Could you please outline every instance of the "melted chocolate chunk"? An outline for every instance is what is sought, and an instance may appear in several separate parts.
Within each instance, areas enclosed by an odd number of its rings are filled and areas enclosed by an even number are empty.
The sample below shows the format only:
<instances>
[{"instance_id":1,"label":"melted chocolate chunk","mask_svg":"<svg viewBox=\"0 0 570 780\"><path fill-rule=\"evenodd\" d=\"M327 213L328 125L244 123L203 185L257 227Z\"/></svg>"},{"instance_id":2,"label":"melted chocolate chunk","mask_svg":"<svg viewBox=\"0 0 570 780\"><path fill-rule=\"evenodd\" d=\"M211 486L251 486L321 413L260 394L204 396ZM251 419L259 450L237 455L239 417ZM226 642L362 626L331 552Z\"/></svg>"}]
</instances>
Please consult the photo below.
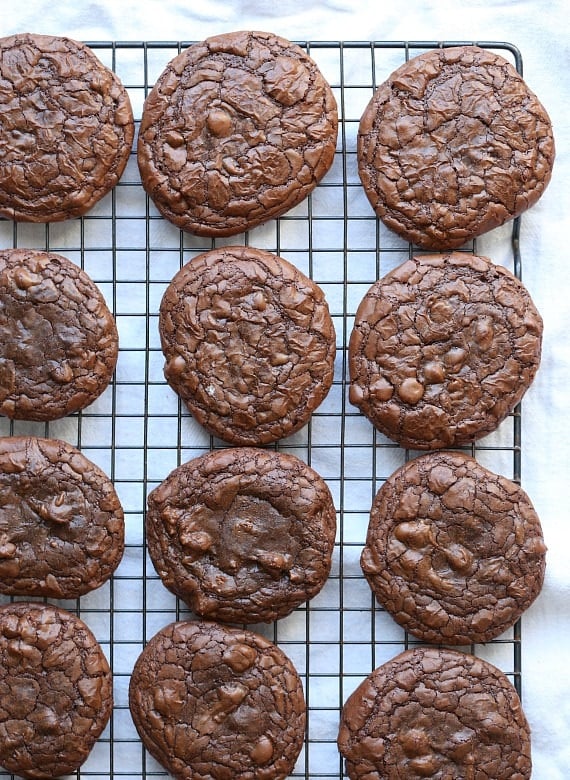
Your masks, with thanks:
<instances>
[{"instance_id":1,"label":"melted chocolate chunk","mask_svg":"<svg viewBox=\"0 0 570 780\"><path fill-rule=\"evenodd\" d=\"M163 216L184 230L207 236L229 236L250 229L291 209L307 197L331 166L334 158L338 125L337 107L333 94L314 61L298 46L275 35L258 32L234 32L213 37L191 46L170 62L145 100L138 142L138 160L143 185Z\"/></svg>"},{"instance_id":2,"label":"melted chocolate chunk","mask_svg":"<svg viewBox=\"0 0 570 780\"><path fill-rule=\"evenodd\" d=\"M303 602L315 596L322 589L330 570L336 527L336 515L331 494L324 480L312 469L294 455L251 448L233 448L208 453L177 468L149 495L146 525L149 554L165 586L183 599L196 614L209 618L241 623L269 622L288 615Z\"/></svg>"},{"instance_id":3,"label":"melted chocolate chunk","mask_svg":"<svg viewBox=\"0 0 570 780\"><path fill-rule=\"evenodd\" d=\"M424 455L404 465L384 483L373 501L366 543L361 558L362 569L377 599L399 624L424 641L457 645L488 642L512 626L537 596L543 584L546 552L540 521L526 493L515 483L486 469L469 456L458 452L436 452Z\"/></svg>"},{"instance_id":4,"label":"melted chocolate chunk","mask_svg":"<svg viewBox=\"0 0 570 780\"><path fill-rule=\"evenodd\" d=\"M497 54L472 46L437 49L415 57L400 67L376 90L361 119L358 138L358 167L363 186L373 208L386 225L405 239L425 249L453 249L519 215L537 201L550 181L555 152L551 123L545 109L510 63Z\"/></svg>"},{"instance_id":5,"label":"melted chocolate chunk","mask_svg":"<svg viewBox=\"0 0 570 780\"><path fill-rule=\"evenodd\" d=\"M21 34L0 39L0 149L0 215L17 221L48 222L64 220L84 214L117 183L127 163L134 136L134 121L128 94L115 74L101 63L86 45L67 38L30 34Z\"/></svg>"},{"instance_id":6,"label":"melted chocolate chunk","mask_svg":"<svg viewBox=\"0 0 570 780\"><path fill-rule=\"evenodd\" d=\"M286 260L263 250L236 246L211 250L192 259L178 272L165 292L161 303L159 325L167 381L180 396L196 419L209 431L225 441L239 445L268 444L295 432L307 423L312 413L327 395L333 379L336 346L334 327L323 292L317 285Z\"/></svg>"},{"instance_id":7,"label":"melted chocolate chunk","mask_svg":"<svg viewBox=\"0 0 570 780\"><path fill-rule=\"evenodd\" d=\"M106 658L91 631L79 618L63 609L45 604L20 602L0 607L0 764L8 771L31 780L51 780L73 772L85 761L109 719L112 707L112 676Z\"/></svg>"},{"instance_id":8,"label":"melted chocolate chunk","mask_svg":"<svg viewBox=\"0 0 570 780\"><path fill-rule=\"evenodd\" d=\"M47 421L63 417L87 407L106 389L114 371L118 354L118 335L115 322L100 291L86 273L66 258L54 253L31 249L0 250L0 414L15 419Z\"/></svg>"},{"instance_id":9,"label":"melted chocolate chunk","mask_svg":"<svg viewBox=\"0 0 570 780\"><path fill-rule=\"evenodd\" d=\"M498 669L482 659L452 650L433 648L417 648L402 653L378 668L364 680L344 705L338 739L339 749L346 759L346 770L351 780L394 780L424 778L443 780L471 779L475 780L529 780L531 774L530 731L516 691L506 676Z\"/></svg>"},{"instance_id":10,"label":"melted chocolate chunk","mask_svg":"<svg viewBox=\"0 0 570 780\"><path fill-rule=\"evenodd\" d=\"M521 399L533 380L540 362L543 324L527 290L506 268L494 264L487 258L457 252L438 255L421 255L407 261L375 283L365 296L358 308L349 347L350 379L350 401L366 415L377 429L403 446L415 449L435 449L468 443L495 430Z\"/></svg>"},{"instance_id":11,"label":"melted chocolate chunk","mask_svg":"<svg viewBox=\"0 0 570 780\"><path fill-rule=\"evenodd\" d=\"M249 631L223 627L209 622L178 622L167 626L151 639L137 661L130 681L129 700L133 720L147 750L178 780L249 780L256 777L266 780L282 780L290 774L303 745L306 711L301 681L291 662L280 649L269 641Z\"/></svg>"},{"instance_id":12,"label":"melted chocolate chunk","mask_svg":"<svg viewBox=\"0 0 570 780\"><path fill-rule=\"evenodd\" d=\"M121 560L124 547L124 518L119 499L109 478L74 447L62 441L32 437L0 438L0 592L5 594L64 599L76 598L100 586L109 579Z\"/></svg>"}]
</instances>

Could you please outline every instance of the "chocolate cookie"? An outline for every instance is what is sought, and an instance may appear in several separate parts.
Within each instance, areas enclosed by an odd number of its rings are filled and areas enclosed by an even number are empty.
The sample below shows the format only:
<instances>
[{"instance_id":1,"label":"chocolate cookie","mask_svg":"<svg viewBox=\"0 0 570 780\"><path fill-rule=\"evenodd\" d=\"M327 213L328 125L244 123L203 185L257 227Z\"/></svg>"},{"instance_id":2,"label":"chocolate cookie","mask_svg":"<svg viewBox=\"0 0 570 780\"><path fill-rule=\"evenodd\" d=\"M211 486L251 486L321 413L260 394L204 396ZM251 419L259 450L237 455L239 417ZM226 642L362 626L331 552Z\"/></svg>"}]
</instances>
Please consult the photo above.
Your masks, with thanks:
<instances>
[{"instance_id":1,"label":"chocolate cookie","mask_svg":"<svg viewBox=\"0 0 570 780\"><path fill-rule=\"evenodd\" d=\"M47 421L59 418L80 410L92 403L108 386L115 368L118 352L118 336L115 322L100 291L85 272L66 258L56 254L33 249L7 249L0 252L0 414L15 419Z\"/></svg>"},{"instance_id":2,"label":"chocolate cookie","mask_svg":"<svg viewBox=\"0 0 570 780\"><path fill-rule=\"evenodd\" d=\"M131 714L144 745L154 758L178 780L249 780L253 778L280 780L290 775L303 744L306 713L301 681L291 662L282 651L268 640L249 631L229 628L206 622L178 622L167 626L151 639L136 662L130 683L129 698Z\"/></svg>"},{"instance_id":3,"label":"chocolate cookie","mask_svg":"<svg viewBox=\"0 0 570 780\"><path fill-rule=\"evenodd\" d=\"M0 215L17 221L44 222L60 221L84 214L117 183L127 163L134 136L134 121L128 94L115 74L102 64L86 45L67 38L30 34L20 34L0 39L0 149Z\"/></svg>"},{"instance_id":4,"label":"chocolate cookie","mask_svg":"<svg viewBox=\"0 0 570 780\"><path fill-rule=\"evenodd\" d=\"M516 691L504 673L484 660L452 650L423 647L406 651L379 667L367 677L348 699L343 708L338 739L339 750L346 759L346 770L351 780L395 780L423 777L445 780L474 778L480 780L529 780L531 773L530 731Z\"/></svg>"},{"instance_id":5,"label":"chocolate cookie","mask_svg":"<svg viewBox=\"0 0 570 780\"><path fill-rule=\"evenodd\" d=\"M48 780L72 773L85 761L108 721L112 707L112 676L106 659L94 636L84 622L66 610L45 604L20 602L0 607L0 763L7 771L31 780Z\"/></svg>"},{"instance_id":6,"label":"chocolate cookie","mask_svg":"<svg viewBox=\"0 0 570 780\"><path fill-rule=\"evenodd\" d=\"M209 432L230 443L240 445L268 444L295 432L307 423L312 413L327 395L333 380L335 349L335 331L322 290L311 280L284 259L263 250L236 246L211 250L192 259L175 275L161 302L159 324L162 349L166 358L165 375L170 385L180 396L192 414Z\"/></svg>"},{"instance_id":7,"label":"chocolate cookie","mask_svg":"<svg viewBox=\"0 0 570 780\"><path fill-rule=\"evenodd\" d=\"M470 456L459 452L432 452L408 462L386 480L373 501L366 542L361 558L362 570L378 600L400 625L424 641L456 645L488 642L512 626L540 592L544 579L546 551L540 521L526 493L515 483L486 469Z\"/></svg>"},{"instance_id":8,"label":"chocolate cookie","mask_svg":"<svg viewBox=\"0 0 570 780\"><path fill-rule=\"evenodd\" d=\"M165 586L185 601L197 615L237 623L269 622L289 614L299 605L316 595L322 589L330 570L336 527L336 515L331 494L324 480L312 469L294 455L252 448L233 448L209 453L176 468L149 496L146 523L148 548L153 563Z\"/></svg>"},{"instance_id":9,"label":"chocolate cookie","mask_svg":"<svg viewBox=\"0 0 570 780\"><path fill-rule=\"evenodd\" d=\"M329 169L334 159L338 125L337 107L332 91L313 60L298 46L273 34L241 31L218 35L191 46L172 60L161 75L145 101L138 141L138 160L143 186L163 216L184 230L204 236L230 236L250 229L291 209L305 199Z\"/></svg>"},{"instance_id":10,"label":"chocolate cookie","mask_svg":"<svg viewBox=\"0 0 570 780\"><path fill-rule=\"evenodd\" d=\"M542 320L523 284L505 268L494 264L488 258L459 253L417 256L390 272L371 287L358 308L349 346L350 398L381 432L403 446L418 449L434 449L465 444L494 431L521 399L533 380L540 362L542 337Z\"/></svg>"},{"instance_id":11,"label":"chocolate cookie","mask_svg":"<svg viewBox=\"0 0 570 780\"><path fill-rule=\"evenodd\" d=\"M376 90L361 119L358 137L358 167L363 186L373 208L386 225L405 239L426 249L453 249L519 215L537 201L550 181L555 152L551 122L544 108L513 67L501 56L474 46L434 49L419 55L402 65Z\"/></svg>"},{"instance_id":12,"label":"chocolate cookie","mask_svg":"<svg viewBox=\"0 0 570 780\"><path fill-rule=\"evenodd\" d=\"M112 483L104 473L75 448L62 441L32 437L0 438L0 594L66 599L76 598L98 587L110 578L122 558L124 546L124 528L123 511Z\"/></svg>"}]
</instances>

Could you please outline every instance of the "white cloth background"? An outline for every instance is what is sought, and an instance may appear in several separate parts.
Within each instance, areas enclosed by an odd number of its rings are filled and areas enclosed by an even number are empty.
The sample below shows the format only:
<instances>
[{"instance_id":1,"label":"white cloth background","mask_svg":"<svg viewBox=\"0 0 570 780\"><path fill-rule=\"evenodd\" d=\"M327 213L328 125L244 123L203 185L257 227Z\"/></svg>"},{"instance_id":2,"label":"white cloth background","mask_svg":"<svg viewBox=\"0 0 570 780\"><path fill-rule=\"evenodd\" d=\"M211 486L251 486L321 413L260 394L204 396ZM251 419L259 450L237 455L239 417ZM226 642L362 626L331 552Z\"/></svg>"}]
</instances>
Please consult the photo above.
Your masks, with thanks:
<instances>
[{"instance_id":1,"label":"white cloth background","mask_svg":"<svg viewBox=\"0 0 570 780\"><path fill-rule=\"evenodd\" d=\"M570 431L567 390L570 383L570 261L568 256L570 233L570 145L569 141L570 69L569 9L566 0L473 0L465 4L450 0L407 0L406 4L365 0L329 0L302 3L297 0L110 0L3 0L0 6L0 35L28 31L70 36L80 40L194 40L225 31L244 29L268 30L293 40L430 40L508 41L516 45L523 55L525 80L545 105L553 122L558 155L551 184L538 204L522 218L523 279L545 321L543 359L537 379L524 400L522 483L541 517L548 547L547 574L543 592L524 617L524 705L533 731L534 780L566 780L570 775L570 516L567 490L569 473Z\"/></svg>"}]
</instances>

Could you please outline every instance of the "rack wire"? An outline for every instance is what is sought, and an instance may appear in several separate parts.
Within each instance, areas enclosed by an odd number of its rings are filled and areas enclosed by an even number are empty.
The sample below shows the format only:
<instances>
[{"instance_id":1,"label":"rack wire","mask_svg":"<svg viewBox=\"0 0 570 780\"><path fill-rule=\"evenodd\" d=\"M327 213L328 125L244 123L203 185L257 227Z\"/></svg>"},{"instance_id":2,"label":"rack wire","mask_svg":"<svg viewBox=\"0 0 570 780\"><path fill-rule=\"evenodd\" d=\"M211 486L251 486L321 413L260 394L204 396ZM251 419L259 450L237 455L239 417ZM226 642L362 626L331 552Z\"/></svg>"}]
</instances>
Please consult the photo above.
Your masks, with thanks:
<instances>
[{"instance_id":1,"label":"rack wire","mask_svg":"<svg viewBox=\"0 0 570 780\"><path fill-rule=\"evenodd\" d=\"M175 272L195 254L223 244L248 244L281 254L314 279L327 295L337 334L337 357L332 390L303 430L276 445L279 450L295 453L325 477L335 500L338 530L332 572L319 596L275 624L249 626L278 644L292 660L303 680L308 714L306 741L292 776L307 779L337 780L344 775L336 743L341 704L371 670L415 642L375 602L358 566L372 499L384 480L415 453L404 450L374 430L368 421L348 403L347 345L356 308L370 284L413 254L413 248L387 230L374 215L357 178L356 141L359 119L374 89L401 63L424 50L461 43L472 43L501 53L522 73L522 58L515 46L505 42L372 42L305 41L298 43L314 58L334 90L339 109L339 139L333 167L310 197L284 216L229 240L210 240L184 234L161 217L141 187L134 149L120 184L85 216L68 222L37 225L0 220L0 247L32 247L61 253L85 269L104 294L117 322L121 346L114 381L100 398L83 412L49 424L0 420L0 435L35 435L66 439L107 472L114 482L126 514L126 546L124 558L110 582L78 600L56 602L85 619L104 649L113 670L115 703L110 723L76 778L140 780L169 777L143 749L128 710L128 686L133 664L147 641L169 621L191 617L184 605L162 586L145 550L144 519L146 496L176 465L224 444L207 434L191 417L164 381L157 321L160 298ZM88 43L100 59L117 72L129 93L138 123L146 94L169 60L192 42L93 42ZM521 477L521 411L519 406L495 432L467 450L489 468L519 482ZM521 621L510 631L491 643L464 648L501 667L521 693ZM506 262L520 279L519 219L495 232ZM474 240L463 251L481 252ZM0 772L0 780L14 776Z\"/></svg>"}]
</instances>

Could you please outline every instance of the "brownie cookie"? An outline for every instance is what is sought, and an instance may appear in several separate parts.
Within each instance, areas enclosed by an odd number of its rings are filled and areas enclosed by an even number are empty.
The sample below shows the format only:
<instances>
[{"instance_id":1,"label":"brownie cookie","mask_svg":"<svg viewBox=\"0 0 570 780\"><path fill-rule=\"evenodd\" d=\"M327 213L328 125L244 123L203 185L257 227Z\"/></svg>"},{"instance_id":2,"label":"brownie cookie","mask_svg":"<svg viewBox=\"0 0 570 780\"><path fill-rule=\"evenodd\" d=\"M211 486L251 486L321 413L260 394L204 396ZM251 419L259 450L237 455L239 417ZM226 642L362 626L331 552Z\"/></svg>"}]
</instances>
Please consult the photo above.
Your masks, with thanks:
<instances>
[{"instance_id":1,"label":"brownie cookie","mask_svg":"<svg viewBox=\"0 0 570 780\"><path fill-rule=\"evenodd\" d=\"M250 229L291 209L307 197L332 165L336 146L338 124L337 107L332 91L313 60L298 46L273 34L241 31L216 36L190 46L168 64L145 101L138 141L138 160L143 186L163 216L184 230L203 236L230 236Z\"/></svg>"},{"instance_id":2,"label":"brownie cookie","mask_svg":"<svg viewBox=\"0 0 570 780\"><path fill-rule=\"evenodd\" d=\"M164 294L160 308L159 327L167 381L183 400L192 414L209 432L230 443L240 445L268 444L295 432L307 423L312 413L327 395L333 379L336 346L334 327L323 292L316 284L286 260L263 250L237 246L211 250L192 259L176 274Z\"/></svg>"},{"instance_id":3,"label":"brownie cookie","mask_svg":"<svg viewBox=\"0 0 570 780\"><path fill-rule=\"evenodd\" d=\"M426 249L453 249L519 215L537 201L550 181L555 152L551 122L544 108L513 67L501 56L474 46L434 49L415 57L401 66L376 90L361 119L357 147L359 173L365 191L374 210L387 226L405 239Z\"/></svg>"},{"instance_id":4,"label":"brownie cookie","mask_svg":"<svg viewBox=\"0 0 570 780\"><path fill-rule=\"evenodd\" d=\"M7 771L31 780L48 780L72 773L85 761L109 719L113 703L111 671L101 648L85 623L67 610L45 604L20 602L0 607L0 763Z\"/></svg>"},{"instance_id":5,"label":"brownie cookie","mask_svg":"<svg viewBox=\"0 0 570 780\"><path fill-rule=\"evenodd\" d=\"M0 146L3 152L0 162L0 215L17 221L48 222L64 220L84 214L117 183L127 163L134 136L134 121L128 94L115 74L101 63L91 50L83 44L67 38L32 34L20 34L0 39Z\"/></svg>"},{"instance_id":6,"label":"brownie cookie","mask_svg":"<svg viewBox=\"0 0 570 780\"><path fill-rule=\"evenodd\" d=\"M544 579L546 551L540 521L526 493L514 482L483 467L473 458L461 452L431 452L407 463L388 478L373 500L366 542L361 558L362 570L380 604L406 629L424 641L457 645L488 642L512 626L540 592Z\"/></svg>"},{"instance_id":7,"label":"brownie cookie","mask_svg":"<svg viewBox=\"0 0 570 780\"><path fill-rule=\"evenodd\" d=\"M78 597L98 587L110 578L122 558L124 547L124 526L123 511L112 483L104 473L75 448L63 441L31 437L0 438L0 594L69 599Z\"/></svg>"},{"instance_id":8,"label":"brownie cookie","mask_svg":"<svg viewBox=\"0 0 570 780\"><path fill-rule=\"evenodd\" d=\"M521 399L533 380L540 362L542 338L542 320L523 284L506 268L492 263L488 258L460 253L418 256L405 262L372 285L358 308L349 346L350 402L360 408L378 430L403 446L421 450L456 446L470 442L495 430Z\"/></svg>"},{"instance_id":9,"label":"brownie cookie","mask_svg":"<svg viewBox=\"0 0 570 780\"><path fill-rule=\"evenodd\" d=\"M379 667L367 677L347 700L342 711L338 742L340 751L346 759L346 770L351 780L396 780L424 777L452 780L467 778L482 780L529 780L531 773L530 731L516 691L504 673L484 660L453 650L424 647L406 651Z\"/></svg>"},{"instance_id":10,"label":"brownie cookie","mask_svg":"<svg viewBox=\"0 0 570 780\"><path fill-rule=\"evenodd\" d=\"M336 514L331 494L324 480L312 469L294 455L252 448L233 448L208 453L177 468L149 495L146 523L148 548L153 563L165 586L185 601L196 614L204 617L239 623L269 622L285 616L320 591L329 575L336 528Z\"/></svg>"},{"instance_id":11,"label":"brownie cookie","mask_svg":"<svg viewBox=\"0 0 570 780\"><path fill-rule=\"evenodd\" d=\"M115 368L118 352L118 335L115 322L100 291L86 273L66 258L56 254L33 249L7 249L0 252L0 414L15 419L47 421L63 417L84 408L93 402L108 386Z\"/></svg>"},{"instance_id":12,"label":"brownie cookie","mask_svg":"<svg viewBox=\"0 0 570 780\"><path fill-rule=\"evenodd\" d=\"M143 743L152 756L178 780L249 780L256 778L279 780L288 776L293 769L304 740L306 709L301 681L291 662L282 651L268 640L247 630L238 630L207 622L177 622L165 627L149 641L135 665L129 688L129 700L132 717Z\"/></svg>"}]
</instances>

